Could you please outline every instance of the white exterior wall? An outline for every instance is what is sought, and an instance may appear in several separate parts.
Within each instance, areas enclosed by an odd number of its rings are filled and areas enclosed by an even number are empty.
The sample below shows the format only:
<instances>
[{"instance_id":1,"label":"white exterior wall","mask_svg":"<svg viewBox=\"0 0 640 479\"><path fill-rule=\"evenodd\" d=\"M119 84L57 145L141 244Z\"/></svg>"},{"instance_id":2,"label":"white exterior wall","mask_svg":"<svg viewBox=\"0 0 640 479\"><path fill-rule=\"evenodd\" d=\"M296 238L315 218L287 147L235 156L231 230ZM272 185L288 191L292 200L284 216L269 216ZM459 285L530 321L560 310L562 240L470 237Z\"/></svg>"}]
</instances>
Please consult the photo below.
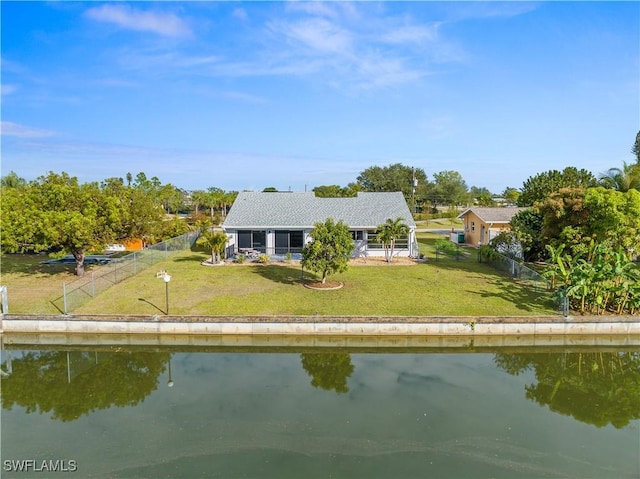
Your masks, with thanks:
<instances>
[{"instance_id":1,"label":"white exterior wall","mask_svg":"<svg viewBox=\"0 0 640 479\"><path fill-rule=\"evenodd\" d=\"M226 230L228 238L227 245L227 257L237 251L238 237L238 230ZM384 257L384 249L367 249L366 244L369 238L369 231L365 230L356 230L363 231L363 240L365 244L364 256L379 257ZM416 242L415 230L411 230L409 234L409 249L394 249L394 256L403 257L408 257L412 254L410 246ZM275 251L275 229L268 229L266 232L266 245L267 251ZM305 245L311 241L311 229L303 229L303 243ZM414 256L419 252L415 251Z\"/></svg>"}]
</instances>

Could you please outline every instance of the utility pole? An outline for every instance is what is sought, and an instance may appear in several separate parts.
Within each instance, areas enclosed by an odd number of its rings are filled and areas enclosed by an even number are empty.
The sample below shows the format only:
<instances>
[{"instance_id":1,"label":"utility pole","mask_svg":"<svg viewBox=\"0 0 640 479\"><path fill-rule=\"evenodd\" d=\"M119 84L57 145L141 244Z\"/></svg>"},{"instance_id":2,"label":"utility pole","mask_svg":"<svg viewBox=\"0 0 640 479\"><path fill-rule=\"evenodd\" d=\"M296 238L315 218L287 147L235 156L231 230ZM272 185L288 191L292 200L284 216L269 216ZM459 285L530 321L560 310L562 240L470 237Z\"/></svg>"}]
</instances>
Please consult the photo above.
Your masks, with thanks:
<instances>
[{"instance_id":1,"label":"utility pole","mask_svg":"<svg viewBox=\"0 0 640 479\"><path fill-rule=\"evenodd\" d=\"M415 169L416 168L412 167L412 213L416 214L416 206L415 195L416 189L418 182L415 175Z\"/></svg>"}]
</instances>

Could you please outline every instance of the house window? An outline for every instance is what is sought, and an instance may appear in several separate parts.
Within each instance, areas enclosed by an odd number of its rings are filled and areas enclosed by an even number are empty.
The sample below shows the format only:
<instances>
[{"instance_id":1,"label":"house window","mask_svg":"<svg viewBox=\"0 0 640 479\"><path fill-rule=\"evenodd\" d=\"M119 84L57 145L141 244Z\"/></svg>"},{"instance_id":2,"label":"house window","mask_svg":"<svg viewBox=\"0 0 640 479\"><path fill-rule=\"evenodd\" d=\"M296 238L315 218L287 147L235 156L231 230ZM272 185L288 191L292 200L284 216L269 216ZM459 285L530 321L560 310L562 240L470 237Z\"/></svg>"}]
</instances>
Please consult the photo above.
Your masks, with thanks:
<instances>
[{"instance_id":1,"label":"house window","mask_svg":"<svg viewBox=\"0 0 640 479\"><path fill-rule=\"evenodd\" d=\"M367 239L367 248L372 250L377 249L383 249L383 244L377 241L378 231L369 231ZM408 236L403 236L396 239L394 247L397 249L408 249L409 245L409 240Z\"/></svg>"},{"instance_id":2,"label":"house window","mask_svg":"<svg viewBox=\"0 0 640 479\"><path fill-rule=\"evenodd\" d=\"M360 241L364 239L364 232L361 230L354 230L350 232L353 240L356 241Z\"/></svg>"},{"instance_id":3,"label":"house window","mask_svg":"<svg viewBox=\"0 0 640 479\"><path fill-rule=\"evenodd\" d=\"M284 254L288 252L293 253L298 253L302 251L303 243L303 231L299 230L295 230L291 231L287 230L275 230L275 240L276 254Z\"/></svg>"},{"instance_id":4,"label":"house window","mask_svg":"<svg viewBox=\"0 0 640 479\"><path fill-rule=\"evenodd\" d=\"M242 231L238 231L238 248L241 249L251 249L252 247L252 238L251 231L241 230Z\"/></svg>"},{"instance_id":5,"label":"house window","mask_svg":"<svg viewBox=\"0 0 640 479\"><path fill-rule=\"evenodd\" d=\"M238 250L247 249L253 249L264 252L266 249L266 232L264 231L238 230Z\"/></svg>"},{"instance_id":6,"label":"house window","mask_svg":"<svg viewBox=\"0 0 640 479\"><path fill-rule=\"evenodd\" d=\"M261 251L266 251L266 231L252 231L252 248Z\"/></svg>"},{"instance_id":7,"label":"house window","mask_svg":"<svg viewBox=\"0 0 640 479\"><path fill-rule=\"evenodd\" d=\"M474 231L475 231L475 222L471 222L471 230Z\"/></svg>"}]
</instances>

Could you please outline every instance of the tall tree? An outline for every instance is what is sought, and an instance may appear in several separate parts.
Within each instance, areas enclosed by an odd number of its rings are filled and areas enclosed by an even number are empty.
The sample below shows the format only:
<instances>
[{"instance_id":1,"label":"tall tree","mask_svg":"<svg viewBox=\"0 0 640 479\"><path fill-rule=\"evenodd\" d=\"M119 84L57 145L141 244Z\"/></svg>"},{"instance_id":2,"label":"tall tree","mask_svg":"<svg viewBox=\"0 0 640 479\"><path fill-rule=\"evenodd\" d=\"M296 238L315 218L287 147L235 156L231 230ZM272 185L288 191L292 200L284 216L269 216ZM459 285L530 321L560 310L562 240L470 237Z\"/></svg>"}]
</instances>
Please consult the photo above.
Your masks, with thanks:
<instances>
[{"instance_id":1,"label":"tall tree","mask_svg":"<svg viewBox=\"0 0 640 479\"><path fill-rule=\"evenodd\" d=\"M544 217L541 212L533 208L528 208L518 212L510 221L511 230L522 246L524 260L530 262L542 260L546 255L545 247L541 237Z\"/></svg>"},{"instance_id":2,"label":"tall tree","mask_svg":"<svg viewBox=\"0 0 640 479\"><path fill-rule=\"evenodd\" d=\"M125 187L121 178L110 178L101 183L80 184L76 178L64 173L59 174L51 172L20 189L3 189L2 201L3 213L1 218L3 250L9 252L34 252L47 251L60 254L72 254L76 261L76 274L84 275L84 260L87 250L98 249L119 239L142 237L159 224L158 217L161 213L146 193L135 188Z\"/></svg>"},{"instance_id":3,"label":"tall tree","mask_svg":"<svg viewBox=\"0 0 640 479\"><path fill-rule=\"evenodd\" d=\"M636 164L640 166L640 132L639 130L636 136L634 144L631 151L634 155L636 158Z\"/></svg>"},{"instance_id":4,"label":"tall tree","mask_svg":"<svg viewBox=\"0 0 640 479\"><path fill-rule=\"evenodd\" d=\"M101 183L102 191L109 197L115 198L121 211L121 223L115 240L140 239L148 243L160 235L164 216L164 212L154 190L138 185L131 184L127 178L127 186L121 178L108 178Z\"/></svg>"},{"instance_id":5,"label":"tall tree","mask_svg":"<svg viewBox=\"0 0 640 479\"><path fill-rule=\"evenodd\" d=\"M597 186L597 181L593 174L587 170L573 167L568 167L561 171L551 170L538 174L527 179L523 184L520 195L517 200L518 206L532 206L537 202L543 202L553 193L558 191L563 188L585 188Z\"/></svg>"},{"instance_id":6,"label":"tall tree","mask_svg":"<svg viewBox=\"0 0 640 479\"><path fill-rule=\"evenodd\" d=\"M640 192L633 189L625 193L601 187L587 189L577 188L562 189L553 194L543 203L538 204L538 210L543 216L543 226L540 236L543 243L555 247L565 245L570 255L586 257L592 245L607 242L616 250L621 248L629 259L640 252Z\"/></svg>"},{"instance_id":7,"label":"tall tree","mask_svg":"<svg viewBox=\"0 0 640 479\"><path fill-rule=\"evenodd\" d=\"M462 204L466 204L468 197L468 188L463 178L459 172L451 170L444 170L433 175L434 179L435 187L436 192L442 200L444 204L451 206L457 206Z\"/></svg>"},{"instance_id":8,"label":"tall tree","mask_svg":"<svg viewBox=\"0 0 640 479\"><path fill-rule=\"evenodd\" d=\"M404 165L400 163L396 163L385 167L373 166L366 169L359 174L357 178L357 184L363 191L382 192L390 192L401 191L406 199L407 203L411 205L413 203L412 199L424 196L427 183L427 176L422 168L415 168ZM414 191L414 179L417 184Z\"/></svg>"},{"instance_id":9,"label":"tall tree","mask_svg":"<svg viewBox=\"0 0 640 479\"><path fill-rule=\"evenodd\" d=\"M167 214L176 214L181 210L185 209L186 197L186 192L176 187L170 183L160 186L158 193L158 197L164 209Z\"/></svg>"},{"instance_id":10,"label":"tall tree","mask_svg":"<svg viewBox=\"0 0 640 479\"><path fill-rule=\"evenodd\" d=\"M301 265L305 268L315 272L321 272L323 285L329 275L345 271L348 267L348 262L354 247L353 239L347 225L341 221L335 222L334 218L329 218L324 222L315 223L314 228L310 234L312 241L308 243L303 247Z\"/></svg>"},{"instance_id":11,"label":"tall tree","mask_svg":"<svg viewBox=\"0 0 640 479\"><path fill-rule=\"evenodd\" d=\"M206 192L202 190L196 190L191 193L191 201L194 208L194 217L198 217L199 213L199 207L206 204L207 202L206 196Z\"/></svg>"},{"instance_id":12,"label":"tall tree","mask_svg":"<svg viewBox=\"0 0 640 479\"><path fill-rule=\"evenodd\" d=\"M587 244L589 240L589 233L585 227L590 212L584 208L584 202L585 188L563 188L551 194L544 203L539 204L539 210L543 216L542 238L545 243L554 246L561 244L570 244L572 248Z\"/></svg>"},{"instance_id":13,"label":"tall tree","mask_svg":"<svg viewBox=\"0 0 640 479\"><path fill-rule=\"evenodd\" d=\"M216 208L220 208L224 200L225 191L223 189L216 187L209 187L207 190L207 194L205 197L205 204L210 210L210 216L212 220L214 220Z\"/></svg>"},{"instance_id":14,"label":"tall tree","mask_svg":"<svg viewBox=\"0 0 640 479\"><path fill-rule=\"evenodd\" d=\"M3 195L3 204L2 227L3 231L2 246L6 252L15 252L29 250L35 252L51 250L72 254L76 261L76 274L80 276L84 274L84 259L87 250L101 247L114 241L121 228L124 213L122 204L117 197L106 195L97 183L79 184L77 178L71 177L66 173L58 174L51 172L46 176L41 177L24 188L20 195Z\"/></svg>"},{"instance_id":15,"label":"tall tree","mask_svg":"<svg viewBox=\"0 0 640 479\"><path fill-rule=\"evenodd\" d=\"M482 187L472 186L469 190L469 195L475 204L482 206L494 206L495 202L491 193L486 187Z\"/></svg>"},{"instance_id":16,"label":"tall tree","mask_svg":"<svg viewBox=\"0 0 640 479\"><path fill-rule=\"evenodd\" d=\"M353 183L346 187L342 187L338 185L321 185L313 188L313 193L314 191L316 197L321 197L325 198L332 197L352 197L356 196L358 190Z\"/></svg>"},{"instance_id":17,"label":"tall tree","mask_svg":"<svg viewBox=\"0 0 640 479\"><path fill-rule=\"evenodd\" d=\"M583 204L588 213L586 224L586 233L593 237L599 242L610 241L614 248L621 248L630 260L640 252L640 191L633 189L626 192L622 192L601 188L590 188L585 193Z\"/></svg>"},{"instance_id":18,"label":"tall tree","mask_svg":"<svg viewBox=\"0 0 640 479\"><path fill-rule=\"evenodd\" d=\"M515 188L511 187L507 187L502 193L501 196L505 199L508 204L513 205L517 204L518 199L520 195L520 191Z\"/></svg>"}]
</instances>

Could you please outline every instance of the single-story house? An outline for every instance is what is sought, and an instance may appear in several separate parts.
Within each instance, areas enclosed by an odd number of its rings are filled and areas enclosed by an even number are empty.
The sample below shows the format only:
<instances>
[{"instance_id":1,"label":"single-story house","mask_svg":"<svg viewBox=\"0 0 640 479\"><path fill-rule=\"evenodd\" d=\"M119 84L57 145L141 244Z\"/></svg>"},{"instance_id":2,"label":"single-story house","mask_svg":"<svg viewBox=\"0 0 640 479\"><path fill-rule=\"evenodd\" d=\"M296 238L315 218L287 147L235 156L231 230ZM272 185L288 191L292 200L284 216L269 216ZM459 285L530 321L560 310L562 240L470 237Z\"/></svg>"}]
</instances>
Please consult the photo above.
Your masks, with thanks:
<instances>
[{"instance_id":1,"label":"single-story house","mask_svg":"<svg viewBox=\"0 0 640 479\"><path fill-rule=\"evenodd\" d=\"M409 237L397 240L394 255L418 257L418 248L415 236L415 224L402 192L360 192L354 197L327 198L317 197L311 192L240 192L233 204L222 226L228 236L227 257L250 250L270 255L292 253L300 253L304 245L311 240L310 234L316 222L323 222L328 218L344 222L350 229L354 242L354 256L384 256L383 245L376 241L377 227L390 219L402 218L409 229Z\"/></svg>"},{"instance_id":2,"label":"single-story house","mask_svg":"<svg viewBox=\"0 0 640 479\"><path fill-rule=\"evenodd\" d=\"M457 217L463 221L464 227L464 243L476 246L488 244L493 238L502 232L510 230L510 222L513 216L525 208L507 207L473 207L465 210Z\"/></svg>"}]
</instances>

